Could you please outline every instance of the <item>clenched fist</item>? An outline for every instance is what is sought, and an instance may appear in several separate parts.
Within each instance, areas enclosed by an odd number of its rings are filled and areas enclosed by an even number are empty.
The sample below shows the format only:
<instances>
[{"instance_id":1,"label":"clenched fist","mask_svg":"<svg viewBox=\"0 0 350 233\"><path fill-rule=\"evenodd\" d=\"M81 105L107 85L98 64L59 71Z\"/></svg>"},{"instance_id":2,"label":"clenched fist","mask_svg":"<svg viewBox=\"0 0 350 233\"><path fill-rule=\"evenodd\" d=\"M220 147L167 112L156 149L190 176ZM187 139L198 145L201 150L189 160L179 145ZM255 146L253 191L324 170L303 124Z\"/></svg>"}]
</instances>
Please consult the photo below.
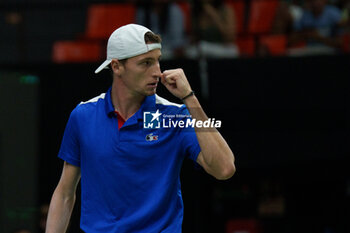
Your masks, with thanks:
<instances>
[{"instance_id":1,"label":"clenched fist","mask_svg":"<svg viewBox=\"0 0 350 233\"><path fill-rule=\"evenodd\" d=\"M166 70L161 74L161 81L164 86L176 97L181 99L188 95L192 90L184 72L181 68L176 69Z\"/></svg>"}]
</instances>

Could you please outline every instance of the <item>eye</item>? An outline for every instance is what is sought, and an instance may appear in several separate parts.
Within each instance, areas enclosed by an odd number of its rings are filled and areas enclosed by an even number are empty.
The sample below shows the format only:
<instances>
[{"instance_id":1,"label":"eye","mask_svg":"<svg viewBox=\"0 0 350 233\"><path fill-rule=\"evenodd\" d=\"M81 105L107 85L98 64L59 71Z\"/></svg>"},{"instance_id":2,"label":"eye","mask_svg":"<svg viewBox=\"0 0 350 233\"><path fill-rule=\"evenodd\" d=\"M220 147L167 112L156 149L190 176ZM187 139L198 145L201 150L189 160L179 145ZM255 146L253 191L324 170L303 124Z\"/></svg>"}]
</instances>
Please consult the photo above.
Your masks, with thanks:
<instances>
[{"instance_id":1,"label":"eye","mask_svg":"<svg viewBox=\"0 0 350 233\"><path fill-rule=\"evenodd\" d=\"M146 66L150 66L152 64L150 60L146 60L141 63L141 64Z\"/></svg>"}]
</instances>

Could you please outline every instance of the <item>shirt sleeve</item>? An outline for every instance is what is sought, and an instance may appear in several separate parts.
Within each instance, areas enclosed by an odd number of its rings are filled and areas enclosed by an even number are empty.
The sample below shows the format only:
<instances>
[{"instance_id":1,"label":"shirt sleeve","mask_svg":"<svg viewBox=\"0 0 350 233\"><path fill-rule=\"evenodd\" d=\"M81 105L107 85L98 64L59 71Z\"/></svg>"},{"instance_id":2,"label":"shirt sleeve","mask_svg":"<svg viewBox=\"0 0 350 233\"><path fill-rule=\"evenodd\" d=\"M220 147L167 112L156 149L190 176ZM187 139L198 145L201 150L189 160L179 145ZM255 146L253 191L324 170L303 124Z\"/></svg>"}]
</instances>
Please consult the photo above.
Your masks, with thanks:
<instances>
[{"instance_id":1,"label":"shirt sleeve","mask_svg":"<svg viewBox=\"0 0 350 233\"><path fill-rule=\"evenodd\" d=\"M184 128L181 133L182 135L181 145L184 151L186 158L189 158L195 162L196 162L198 156L201 150L194 128ZM183 107L181 114L184 115L186 115L190 117L190 115L186 107Z\"/></svg>"},{"instance_id":2,"label":"shirt sleeve","mask_svg":"<svg viewBox=\"0 0 350 233\"><path fill-rule=\"evenodd\" d=\"M59 153L58 152L58 157L67 162L75 166L81 167L80 166L80 152L79 135L77 122L77 108L75 108L72 112L67 123L62 141Z\"/></svg>"}]
</instances>

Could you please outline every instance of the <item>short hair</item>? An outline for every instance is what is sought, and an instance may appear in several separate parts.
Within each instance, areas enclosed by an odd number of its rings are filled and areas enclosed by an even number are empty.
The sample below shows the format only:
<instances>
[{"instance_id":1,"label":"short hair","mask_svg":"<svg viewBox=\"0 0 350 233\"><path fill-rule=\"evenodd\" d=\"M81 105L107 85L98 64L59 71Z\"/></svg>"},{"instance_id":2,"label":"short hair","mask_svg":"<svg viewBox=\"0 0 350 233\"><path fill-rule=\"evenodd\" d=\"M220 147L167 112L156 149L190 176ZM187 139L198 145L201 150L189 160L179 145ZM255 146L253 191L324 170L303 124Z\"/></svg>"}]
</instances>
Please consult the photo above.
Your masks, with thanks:
<instances>
[{"instance_id":1,"label":"short hair","mask_svg":"<svg viewBox=\"0 0 350 233\"><path fill-rule=\"evenodd\" d=\"M145 33L144 38L146 44L149 43L161 43L162 41L161 36L157 34L155 34L149 31L150 32Z\"/></svg>"}]
</instances>

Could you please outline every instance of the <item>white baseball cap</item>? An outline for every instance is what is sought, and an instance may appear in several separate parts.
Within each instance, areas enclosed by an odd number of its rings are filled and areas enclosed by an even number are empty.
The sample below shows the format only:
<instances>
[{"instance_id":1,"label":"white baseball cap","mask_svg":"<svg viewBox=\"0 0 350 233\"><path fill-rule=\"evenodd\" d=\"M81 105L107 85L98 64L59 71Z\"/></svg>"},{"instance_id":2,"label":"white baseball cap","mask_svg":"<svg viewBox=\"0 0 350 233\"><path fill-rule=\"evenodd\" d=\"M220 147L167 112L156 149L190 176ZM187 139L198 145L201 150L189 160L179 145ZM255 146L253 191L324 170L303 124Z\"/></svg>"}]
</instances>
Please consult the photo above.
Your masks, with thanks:
<instances>
[{"instance_id":1,"label":"white baseball cap","mask_svg":"<svg viewBox=\"0 0 350 233\"><path fill-rule=\"evenodd\" d=\"M112 59L116 59L120 60L129 58L146 53L149 51L156 49L161 49L161 43L156 43L146 44L145 42L144 35L148 32L152 32L151 30L143 26L135 24L128 24L117 29L112 33L108 40L107 49L107 58L95 71L96 74L108 66L111 63Z\"/></svg>"}]
</instances>

